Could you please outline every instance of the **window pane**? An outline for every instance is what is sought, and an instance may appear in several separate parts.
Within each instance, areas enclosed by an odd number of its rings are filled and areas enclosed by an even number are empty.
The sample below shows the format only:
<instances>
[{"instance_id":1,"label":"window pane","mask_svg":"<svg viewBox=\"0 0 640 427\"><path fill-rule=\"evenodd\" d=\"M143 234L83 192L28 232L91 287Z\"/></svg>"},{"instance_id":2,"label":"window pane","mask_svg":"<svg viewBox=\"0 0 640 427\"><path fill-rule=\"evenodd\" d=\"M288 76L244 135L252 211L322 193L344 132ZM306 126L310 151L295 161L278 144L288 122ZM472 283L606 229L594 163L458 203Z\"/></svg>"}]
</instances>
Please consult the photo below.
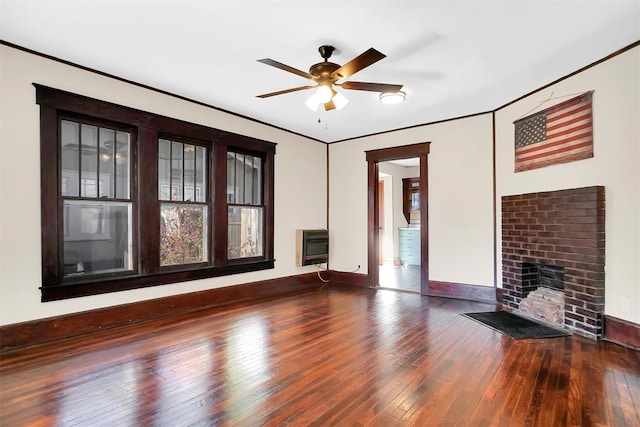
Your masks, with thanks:
<instances>
[{"instance_id":1,"label":"window pane","mask_svg":"<svg viewBox=\"0 0 640 427\"><path fill-rule=\"evenodd\" d=\"M228 224L228 259L263 256L263 208L255 207L244 207L235 206L229 207Z\"/></svg>"},{"instance_id":2,"label":"window pane","mask_svg":"<svg viewBox=\"0 0 640 427\"><path fill-rule=\"evenodd\" d=\"M105 273L132 270L132 256L131 252L132 244L132 203L77 201L65 200L63 212L64 238L64 256L63 260L64 268L64 276L70 276Z\"/></svg>"},{"instance_id":3,"label":"window pane","mask_svg":"<svg viewBox=\"0 0 640 427\"><path fill-rule=\"evenodd\" d=\"M171 200L176 201L182 201L183 199L183 151L183 144L178 142L172 142L172 166L171 173L172 179L171 196Z\"/></svg>"},{"instance_id":4,"label":"window pane","mask_svg":"<svg viewBox=\"0 0 640 427\"><path fill-rule=\"evenodd\" d=\"M227 155L227 202L231 204L258 205L262 205L262 158L250 155L228 152Z\"/></svg>"},{"instance_id":5,"label":"window pane","mask_svg":"<svg viewBox=\"0 0 640 427\"><path fill-rule=\"evenodd\" d=\"M227 203L235 203L235 153L227 153Z\"/></svg>"},{"instance_id":6,"label":"window pane","mask_svg":"<svg viewBox=\"0 0 640 427\"><path fill-rule=\"evenodd\" d=\"M98 235L104 235L103 230L103 206L82 205L80 208L80 234L94 236Z\"/></svg>"},{"instance_id":7,"label":"window pane","mask_svg":"<svg viewBox=\"0 0 640 427\"><path fill-rule=\"evenodd\" d=\"M80 196L85 197L97 197L97 127L83 124L81 127L81 179Z\"/></svg>"},{"instance_id":8,"label":"window pane","mask_svg":"<svg viewBox=\"0 0 640 427\"><path fill-rule=\"evenodd\" d=\"M253 175L254 171L253 166L253 156L246 155L244 165L243 164L245 177L244 178L244 184L245 204L252 204L253 196Z\"/></svg>"},{"instance_id":9,"label":"window pane","mask_svg":"<svg viewBox=\"0 0 640 427\"><path fill-rule=\"evenodd\" d=\"M188 144L184 144L184 201L195 201L195 146Z\"/></svg>"},{"instance_id":10,"label":"window pane","mask_svg":"<svg viewBox=\"0 0 640 427\"><path fill-rule=\"evenodd\" d=\"M196 147L196 201L201 202L206 202L206 189L207 191L206 180L207 175L206 172L207 168L206 149L203 147Z\"/></svg>"},{"instance_id":11,"label":"window pane","mask_svg":"<svg viewBox=\"0 0 640 427\"><path fill-rule=\"evenodd\" d=\"M207 262L207 206L182 205L169 203L162 203L161 208L160 262L161 266Z\"/></svg>"},{"instance_id":12,"label":"window pane","mask_svg":"<svg viewBox=\"0 0 640 427\"><path fill-rule=\"evenodd\" d=\"M79 125L73 122L61 120L61 160L62 170L61 195L66 196L78 196L79 194L79 144Z\"/></svg>"},{"instance_id":13,"label":"window pane","mask_svg":"<svg viewBox=\"0 0 640 427\"><path fill-rule=\"evenodd\" d=\"M118 131L116 134L116 152L115 156L116 164L116 198L125 199L130 199L130 165L131 157L130 152L131 148L130 133Z\"/></svg>"},{"instance_id":14,"label":"window pane","mask_svg":"<svg viewBox=\"0 0 640 427\"><path fill-rule=\"evenodd\" d=\"M171 142L167 140L161 139L159 140L158 165L158 170L159 200L170 200L170 171L171 173L170 156Z\"/></svg>"},{"instance_id":15,"label":"window pane","mask_svg":"<svg viewBox=\"0 0 640 427\"><path fill-rule=\"evenodd\" d=\"M254 157L253 162L253 204L259 205L262 204L262 159L258 157Z\"/></svg>"},{"instance_id":16,"label":"window pane","mask_svg":"<svg viewBox=\"0 0 640 427\"><path fill-rule=\"evenodd\" d=\"M114 169L115 134L114 130L102 128L100 128L99 133L99 168L100 174L99 185L99 193L100 197L106 197L111 198L115 197L113 184L115 167Z\"/></svg>"},{"instance_id":17,"label":"window pane","mask_svg":"<svg viewBox=\"0 0 640 427\"><path fill-rule=\"evenodd\" d=\"M235 186L234 190L235 196L235 204L244 204L244 155L236 153L236 161L235 168L236 166Z\"/></svg>"}]
</instances>

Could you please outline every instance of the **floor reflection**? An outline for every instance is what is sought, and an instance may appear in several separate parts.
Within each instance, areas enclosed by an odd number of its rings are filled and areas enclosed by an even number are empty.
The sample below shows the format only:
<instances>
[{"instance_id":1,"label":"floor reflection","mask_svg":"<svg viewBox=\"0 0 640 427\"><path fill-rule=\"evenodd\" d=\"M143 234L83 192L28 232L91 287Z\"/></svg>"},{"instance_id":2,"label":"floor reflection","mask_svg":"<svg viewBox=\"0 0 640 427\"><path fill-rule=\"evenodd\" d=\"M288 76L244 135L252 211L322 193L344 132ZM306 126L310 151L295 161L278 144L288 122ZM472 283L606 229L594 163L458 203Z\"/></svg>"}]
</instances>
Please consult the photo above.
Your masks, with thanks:
<instances>
[{"instance_id":1,"label":"floor reflection","mask_svg":"<svg viewBox=\"0 0 640 427\"><path fill-rule=\"evenodd\" d=\"M379 281L380 287L406 290L420 292L420 265L410 265L396 266L391 263L386 263L379 267Z\"/></svg>"}]
</instances>

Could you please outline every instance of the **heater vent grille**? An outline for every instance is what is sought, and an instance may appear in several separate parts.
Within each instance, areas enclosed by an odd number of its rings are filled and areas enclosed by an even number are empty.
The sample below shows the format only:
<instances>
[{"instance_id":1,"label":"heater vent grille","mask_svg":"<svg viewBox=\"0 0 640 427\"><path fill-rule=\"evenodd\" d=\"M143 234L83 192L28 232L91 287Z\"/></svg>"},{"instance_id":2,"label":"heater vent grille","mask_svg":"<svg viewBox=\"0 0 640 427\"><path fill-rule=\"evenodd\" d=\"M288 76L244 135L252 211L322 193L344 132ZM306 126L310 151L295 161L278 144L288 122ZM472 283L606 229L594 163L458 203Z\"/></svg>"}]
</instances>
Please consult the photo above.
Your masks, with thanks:
<instances>
[{"instance_id":1,"label":"heater vent grille","mask_svg":"<svg viewBox=\"0 0 640 427\"><path fill-rule=\"evenodd\" d=\"M329 237L328 230L324 229L298 229L296 232L296 266L301 266L326 263L328 262L329 244Z\"/></svg>"}]
</instances>

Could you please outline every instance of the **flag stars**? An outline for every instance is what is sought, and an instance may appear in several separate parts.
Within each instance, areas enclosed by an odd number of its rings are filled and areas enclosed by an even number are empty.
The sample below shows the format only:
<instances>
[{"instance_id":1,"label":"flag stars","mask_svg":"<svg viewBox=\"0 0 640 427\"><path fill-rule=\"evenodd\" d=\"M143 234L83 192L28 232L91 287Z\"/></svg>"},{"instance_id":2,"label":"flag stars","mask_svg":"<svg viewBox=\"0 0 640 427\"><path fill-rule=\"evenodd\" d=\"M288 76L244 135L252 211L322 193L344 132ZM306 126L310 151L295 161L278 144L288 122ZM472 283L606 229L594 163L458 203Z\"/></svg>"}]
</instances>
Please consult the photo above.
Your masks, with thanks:
<instances>
[{"instance_id":1,"label":"flag stars","mask_svg":"<svg viewBox=\"0 0 640 427\"><path fill-rule=\"evenodd\" d=\"M546 116L543 114L538 114L536 115L521 121L516 124L516 140L515 142L516 148L522 147L542 141L546 138Z\"/></svg>"}]
</instances>

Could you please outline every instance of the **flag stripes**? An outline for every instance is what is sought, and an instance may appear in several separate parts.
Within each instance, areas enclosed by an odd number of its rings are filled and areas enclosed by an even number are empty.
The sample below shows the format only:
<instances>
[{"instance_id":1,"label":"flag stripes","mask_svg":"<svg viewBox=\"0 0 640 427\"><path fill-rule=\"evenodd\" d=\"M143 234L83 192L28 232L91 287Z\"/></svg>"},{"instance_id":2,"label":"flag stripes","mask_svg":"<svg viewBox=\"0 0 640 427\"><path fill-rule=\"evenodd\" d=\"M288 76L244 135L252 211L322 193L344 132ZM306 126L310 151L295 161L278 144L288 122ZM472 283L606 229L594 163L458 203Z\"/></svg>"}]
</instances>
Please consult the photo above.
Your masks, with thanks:
<instances>
[{"instance_id":1,"label":"flag stripes","mask_svg":"<svg viewBox=\"0 0 640 427\"><path fill-rule=\"evenodd\" d=\"M538 168L554 164L563 163L593 157L592 92L588 92L577 97L522 119L515 122L515 172Z\"/></svg>"}]
</instances>

